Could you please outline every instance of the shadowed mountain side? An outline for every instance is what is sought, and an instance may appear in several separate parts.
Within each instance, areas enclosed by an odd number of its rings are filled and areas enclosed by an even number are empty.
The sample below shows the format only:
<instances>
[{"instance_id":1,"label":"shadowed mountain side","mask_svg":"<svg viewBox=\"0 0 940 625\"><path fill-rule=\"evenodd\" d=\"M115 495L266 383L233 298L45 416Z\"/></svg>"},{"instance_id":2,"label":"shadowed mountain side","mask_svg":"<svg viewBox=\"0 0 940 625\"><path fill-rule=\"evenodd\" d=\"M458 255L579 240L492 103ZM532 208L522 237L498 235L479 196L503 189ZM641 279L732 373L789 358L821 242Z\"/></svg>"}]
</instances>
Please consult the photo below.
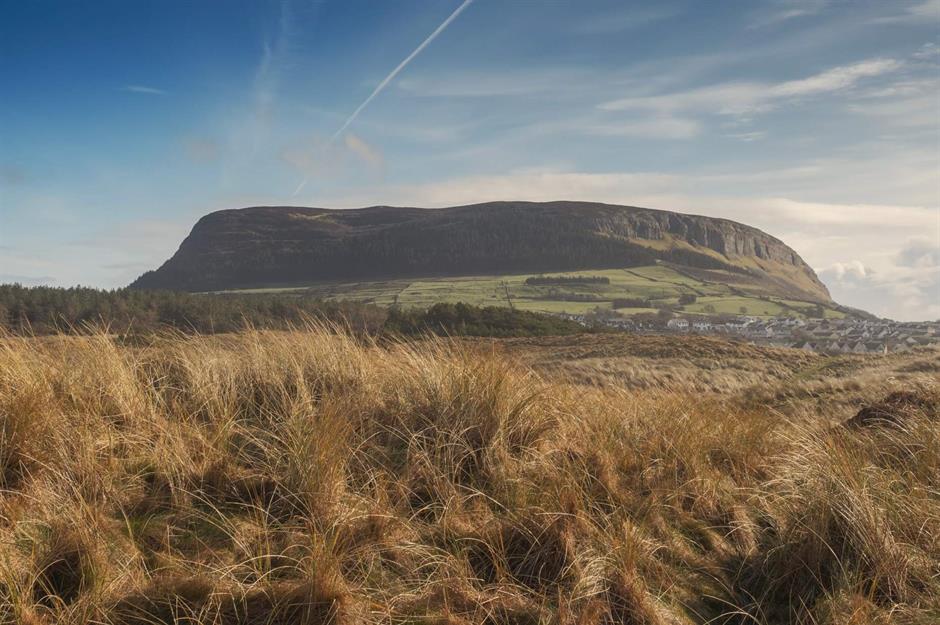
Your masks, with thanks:
<instances>
[{"instance_id":1,"label":"shadowed mountain side","mask_svg":"<svg viewBox=\"0 0 940 625\"><path fill-rule=\"evenodd\" d=\"M640 266L663 262L698 270L723 270L749 276L777 295L830 302L829 292L799 255L781 241L757 229L733 221L658 210L584 202L496 202L437 209L378 206L351 210L293 207L258 207L217 211L200 219L174 256L155 271L146 272L131 287L201 291L255 287L300 285L326 281L381 280L395 278L543 272Z\"/></svg>"}]
</instances>

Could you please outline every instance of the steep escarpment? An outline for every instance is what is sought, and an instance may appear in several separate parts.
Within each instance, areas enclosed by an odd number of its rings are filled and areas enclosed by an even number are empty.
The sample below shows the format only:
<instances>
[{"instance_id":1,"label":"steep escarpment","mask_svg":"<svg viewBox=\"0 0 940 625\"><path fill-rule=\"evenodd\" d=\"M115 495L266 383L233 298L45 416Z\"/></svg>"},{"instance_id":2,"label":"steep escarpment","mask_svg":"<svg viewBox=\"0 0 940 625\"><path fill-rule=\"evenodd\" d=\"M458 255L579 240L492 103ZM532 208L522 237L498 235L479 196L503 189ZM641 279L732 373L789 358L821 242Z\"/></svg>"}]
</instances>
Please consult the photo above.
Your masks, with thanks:
<instances>
[{"instance_id":1,"label":"steep escarpment","mask_svg":"<svg viewBox=\"0 0 940 625\"><path fill-rule=\"evenodd\" d=\"M440 209L405 208L382 206L351 210L292 207L258 207L219 211L201 218L174 256L155 271L145 273L131 286L199 291L268 286L299 285L325 281L378 280L397 278L558 271L636 266L665 262L692 268L734 272L768 284L773 293L829 302L829 294L809 266L783 242L757 229L733 221L641 208L582 202L493 202Z\"/></svg>"}]
</instances>

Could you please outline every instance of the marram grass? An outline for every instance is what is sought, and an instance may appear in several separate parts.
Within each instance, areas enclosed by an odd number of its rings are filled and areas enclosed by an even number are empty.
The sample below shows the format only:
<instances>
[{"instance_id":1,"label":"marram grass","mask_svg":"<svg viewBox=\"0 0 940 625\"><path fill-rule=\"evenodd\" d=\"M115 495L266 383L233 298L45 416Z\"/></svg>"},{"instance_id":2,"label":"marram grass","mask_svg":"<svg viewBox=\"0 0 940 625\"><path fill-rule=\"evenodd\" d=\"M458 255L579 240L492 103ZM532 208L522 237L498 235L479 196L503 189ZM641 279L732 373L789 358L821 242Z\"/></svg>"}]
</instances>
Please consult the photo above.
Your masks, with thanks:
<instances>
[{"instance_id":1,"label":"marram grass","mask_svg":"<svg viewBox=\"0 0 940 625\"><path fill-rule=\"evenodd\" d=\"M120 346L107 335L0 339L0 623L143 624L561 623L566 624L798 623L809 624L930 623L940 618L940 425L936 387L918 388L896 416L844 428L826 419L787 419L760 405L687 395L551 383L486 348L439 339L381 345L315 324L294 332L249 331L225 336L165 336L146 346Z\"/></svg>"}]
</instances>

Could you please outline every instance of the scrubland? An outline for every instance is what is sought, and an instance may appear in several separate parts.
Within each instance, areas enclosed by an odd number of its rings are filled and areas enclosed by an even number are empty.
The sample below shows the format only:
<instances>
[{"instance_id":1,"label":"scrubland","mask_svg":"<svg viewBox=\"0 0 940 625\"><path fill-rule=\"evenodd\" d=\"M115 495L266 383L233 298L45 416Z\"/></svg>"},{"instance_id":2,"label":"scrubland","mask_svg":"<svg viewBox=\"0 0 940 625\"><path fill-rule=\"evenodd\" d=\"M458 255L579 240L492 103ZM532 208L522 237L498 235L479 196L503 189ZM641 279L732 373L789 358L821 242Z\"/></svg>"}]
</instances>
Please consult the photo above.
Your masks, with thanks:
<instances>
[{"instance_id":1,"label":"scrubland","mask_svg":"<svg viewBox=\"0 0 940 625\"><path fill-rule=\"evenodd\" d=\"M163 623L209 624L368 623L651 625L695 623L818 624L931 623L940 618L940 405L936 350L889 362L902 376L876 375L861 361L825 361L794 354L775 363L756 353L740 384L691 387L654 376L632 385L630 369L611 363L617 375L566 376L522 358L521 346L440 339L382 343L315 324L290 332L248 331L224 336L168 335L127 346L106 335L0 339L0 622L137 625ZM703 364L675 355L676 381L683 358L690 372ZM636 377L643 377L642 354L630 353ZM825 393L839 393L838 402L826 404ZM753 378L769 366L775 374Z\"/></svg>"},{"instance_id":2,"label":"scrubland","mask_svg":"<svg viewBox=\"0 0 940 625\"><path fill-rule=\"evenodd\" d=\"M609 388L625 388L643 391L665 389L679 393L718 396L816 420L838 420L849 416L865 405L876 401L892 391L940 378L940 348L924 347L886 355L841 354L832 356L808 351L774 347L702 335L641 335L597 334L592 335L513 338L500 341L499 348L551 380ZM468 341L487 344L477 339L463 339Z\"/></svg>"}]
</instances>

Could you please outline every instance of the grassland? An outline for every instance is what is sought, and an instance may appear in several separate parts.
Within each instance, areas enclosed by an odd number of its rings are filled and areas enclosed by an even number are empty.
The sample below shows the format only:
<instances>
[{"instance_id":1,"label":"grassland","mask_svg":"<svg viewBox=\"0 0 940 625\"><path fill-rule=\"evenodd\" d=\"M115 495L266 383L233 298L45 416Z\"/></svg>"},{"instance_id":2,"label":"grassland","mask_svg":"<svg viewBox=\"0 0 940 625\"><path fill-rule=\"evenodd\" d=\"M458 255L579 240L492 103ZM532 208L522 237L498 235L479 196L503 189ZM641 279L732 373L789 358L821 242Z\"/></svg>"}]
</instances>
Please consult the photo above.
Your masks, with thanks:
<instances>
[{"instance_id":1,"label":"grassland","mask_svg":"<svg viewBox=\"0 0 940 625\"><path fill-rule=\"evenodd\" d=\"M485 339L463 339L471 344L497 348L500 352L549 379L560 383L648 392L665 390L692 395L703 395L750 402L775 411L783 416L819 414L831 419L848 418L862 407L899 388L916 385L940 374L940 348L924 347L907 352L873 356L850 354L831 355L785 348L779 348L709 336L679 335L666 336L622 334L577 335L503 339L495 343Z\"/></svg>"},{"instance_id":2,"label":"grassland","mask_svg":"<svg viewBox=\"0 0 940 625\"><path fill-rule=\"evenodd\" d=\"M23 624L201 625L438 624L805 624L932 623L940 610L940 353L928 349L894 357L830 358L693 337L595 337L498 341L430 339L381 343L321 325L296 331L155 337L144 344L120 345L107 335L0 339L0 622Z\"/></svg>"},{"instance_id":3,"label":"grassland","mask_svg":"<svg viewBox=\"0 0 940 625\"><path fill-rule=\"evenodd\" d=\"M650 299L651 307L618 308L616 312L627 315L656 312L655 306L679 306L679 299L683 294L696 296L697 302L685 306L684 310L697 314L746 314L756 316L807 316L816 303L777 297L751 284L739 283L740 275L717 270L723 282L699 280L664 264L642 267L566 272L562 276L602 277L609 279L609 284L528 285L525 280L533 274L439 278L374 282L321 284L283 289L257 289L258 292L292 292L312 294L328 299L361 301L385 306L395 304L407 307L426 308L438 302L456 303L461 302L480 306L513 306L519 309L537 312L582 314L598 308L612 310L617 299ZM833 307L823 307L826 317L840 317L844 314Z\"/></svg>"}]
</instances>

